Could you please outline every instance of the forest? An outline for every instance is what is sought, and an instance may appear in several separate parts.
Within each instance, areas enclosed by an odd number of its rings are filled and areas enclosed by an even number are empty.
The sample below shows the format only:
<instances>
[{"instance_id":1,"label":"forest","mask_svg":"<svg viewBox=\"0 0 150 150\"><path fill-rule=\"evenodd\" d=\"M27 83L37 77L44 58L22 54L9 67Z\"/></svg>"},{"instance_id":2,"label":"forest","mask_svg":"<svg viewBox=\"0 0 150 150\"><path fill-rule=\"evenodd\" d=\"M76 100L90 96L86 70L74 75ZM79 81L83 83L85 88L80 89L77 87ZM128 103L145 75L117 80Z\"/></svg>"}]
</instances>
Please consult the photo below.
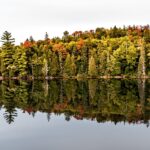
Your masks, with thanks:
<instances>
[{"instance_id":1,"label":"forest","mask_svg":"<svg viewBox=\"0 0 150 150\"><path fill-rule=\"evenodd\" d=\"M4 32L1 38L2 44L0 48L0 73L1 79L8 78L14 78L18 79L25 78L35 79L56 78L102 78L106 77L123 78L149 78L150 74L150 25L144 26L131 26L119 28L115 26L109 29L103 28L96 28L95 30L83 31L76 31L71 34L67 31L64 32L62 37L57 37L49 38L47 31L45 34L43 40L35 41L33 37L31 36L19 45L15 45L15 40L11 34L7 31Z\"/></svg>"}]
</instances>

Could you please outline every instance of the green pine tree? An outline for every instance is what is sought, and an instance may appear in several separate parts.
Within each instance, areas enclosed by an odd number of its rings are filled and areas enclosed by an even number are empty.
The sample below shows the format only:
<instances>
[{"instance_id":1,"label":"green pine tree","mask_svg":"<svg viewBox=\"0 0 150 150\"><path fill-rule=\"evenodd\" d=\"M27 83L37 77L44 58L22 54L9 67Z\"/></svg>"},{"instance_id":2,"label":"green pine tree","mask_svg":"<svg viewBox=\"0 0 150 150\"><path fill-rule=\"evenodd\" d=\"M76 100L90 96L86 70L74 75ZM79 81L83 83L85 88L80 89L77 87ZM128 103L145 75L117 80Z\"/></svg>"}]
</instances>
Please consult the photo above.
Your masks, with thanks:
<instances>
[{"instance_id":1,"label":"green pine tree","mask_svg":"<svg viewBox=\"0 0 150 150\"><path fill-rule=\"evenodd\" d=\"M59 64L57 55L53 52L50 58L49 63L49 75L53 76L57 76L59 71Z\"/></svg>"},{"instance_id":2,"label":"green pine tree","mask_svg":"<svg viewBox=\"0 0 150 150\"><path fill-rule=\"evenodd\" d=\"M11 34L12 33L10 33L6 31L3 34L2 39L1 37L2 47L2 51L1 55L2 61L2 76L6 77L10 77L13 76L13 68L14 70L13 66L14 68L13 62L14 62L13 58L14 52L14 41L15 43L14 37L13 39Z\"/></svg>"},{"instance_id":3,"label":"green pine tree","mask_svg":"<svg viewBox=\"0 0 150 150\"><path fill-rule=\"evenodd\" d=\"M15 51L15 54L13 58L14 58L14 65L15 71L17 76L22 77L28 76L27 75L27 57L25 51L25 50L20 47L17 47Z\"/></svg>"},{"instance_id":4,"label":"green pine tree","mask_svg":"<svg viewBox=\"0 0 150 150\"><path fill-rule=\"evenodd\" d=\"M68 54L66 60L65 59L64 70L64 75L73 76L76 74L76 67L75 63L74 56L70 56L70 54Z\"/></svg>"},{"instance_id":5,"label":"green pine tree","mask_svg":"<svg viewBox=\"0 0 150 150\"><path fill-rule=\"evenodd\" d=\"M88 74L89 76L93 77L97 76L97 70L95 60L93 56L91 56L89 61Z\"/></svg>"}]
</instances>

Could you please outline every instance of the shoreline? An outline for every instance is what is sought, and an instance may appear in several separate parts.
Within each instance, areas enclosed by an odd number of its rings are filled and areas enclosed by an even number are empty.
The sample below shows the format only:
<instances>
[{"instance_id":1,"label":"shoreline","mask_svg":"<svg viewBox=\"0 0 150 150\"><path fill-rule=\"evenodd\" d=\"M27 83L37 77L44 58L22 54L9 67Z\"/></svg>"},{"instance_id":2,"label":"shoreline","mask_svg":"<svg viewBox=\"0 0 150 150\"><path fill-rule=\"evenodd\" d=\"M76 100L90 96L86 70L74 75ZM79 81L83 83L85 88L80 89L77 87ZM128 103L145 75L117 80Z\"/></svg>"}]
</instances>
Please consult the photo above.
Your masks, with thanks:
<instances>
[{"instance_id":1,"label":"shoreline","mask_svg":"<svg viewBox=\"0 0 150 150\"><path fill-rule=\"evenodd\" d=\"M128 76L124 75L120 76L108 76L110 75L106 76L106 75L104 76L99 76L95 77L85 76L81 77L83 76L79 77L78 76L58 77L49 76L45 77L36 77L32 76L24 77L4 77L0 76L0 80L46 80L61 79L65 79L63 80L68 79L82 80L85 79L150 79L150 76L144 76L140 77L132 76Z\"/></svg>"}]
</instances>

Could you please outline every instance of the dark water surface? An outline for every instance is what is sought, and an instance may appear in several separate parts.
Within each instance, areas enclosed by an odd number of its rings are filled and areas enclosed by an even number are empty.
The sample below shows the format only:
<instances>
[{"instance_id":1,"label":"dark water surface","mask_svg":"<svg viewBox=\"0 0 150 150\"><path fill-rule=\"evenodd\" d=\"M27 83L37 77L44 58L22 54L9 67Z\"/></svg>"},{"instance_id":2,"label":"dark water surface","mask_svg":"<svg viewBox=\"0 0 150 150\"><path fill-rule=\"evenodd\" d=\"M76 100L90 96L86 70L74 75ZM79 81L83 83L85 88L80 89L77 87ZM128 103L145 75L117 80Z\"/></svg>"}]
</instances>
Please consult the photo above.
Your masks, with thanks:
<instances>
[{"instance_id":1,"label":"dark water surface","mask_svg":"<svg viewBox=\"0 0 150 150\"><path fill-rule=\"evenodd\" d=\"M0 86L0 104L1 108L0 113L0 149L5 150L74 150L125 150L129 149L134 150L149 150L150 146L149 140L150 138L150 129L149 125L150 115L150 81L140 80L88 80L83 81L69 80L35 81L14 81L1 81Z\"/></svg>"}]
</instances>

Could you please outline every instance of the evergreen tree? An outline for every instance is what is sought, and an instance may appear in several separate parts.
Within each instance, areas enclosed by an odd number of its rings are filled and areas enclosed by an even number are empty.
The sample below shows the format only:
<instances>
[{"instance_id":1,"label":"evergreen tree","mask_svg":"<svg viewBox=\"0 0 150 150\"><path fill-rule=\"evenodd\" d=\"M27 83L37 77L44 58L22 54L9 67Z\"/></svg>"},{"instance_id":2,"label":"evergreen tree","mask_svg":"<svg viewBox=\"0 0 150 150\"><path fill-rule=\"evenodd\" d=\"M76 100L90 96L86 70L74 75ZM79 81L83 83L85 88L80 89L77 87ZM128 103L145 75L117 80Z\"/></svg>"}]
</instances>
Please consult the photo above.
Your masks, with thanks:
<instances>
[{"instance_id":1,"label":"evergreen tree","mask_svg":"<svg viewBox=\"0 0 150 150\"><path fill-rule=\"evenodd\" d=\"M34 41L34 40L32 36L30 36L29 40L32 44Z\"/></svg>"},{"instance_id":2,"label":"evergreen tree","mask_svg":"<svg viewBox=\"0 0 150 150\"><path fill-rule=\"evenodd\" d=\"M74 61L74 56L70 56L70 54L68 54L66 60L65 59L64 70L64 74L68 75L69 76L74 76L76 73L76 66L74 62L75 60Z\"/></svg>"},{"instance_id":3,"label":"evergreen tree","mask_svg":"<svg viewBox=\"0 0 150 150\"><path fill-rule=\"evenodd\" d=\"M3 34L2 39L1 37L2 45L2 50L1 54L2 66L1 71L2 69L2 76L6 77L10 77L13 76L13 70L14 68L13 63L14 47L14 41L15 43L14 37L13 39L11 34L12 33L10 33L6 31Z\"/></svg>"},{"instance_id":4,"label":"evergreen tree","mask_svg":"<svg viewBox=\"0 0 150 150\"><path fill-rule=\"evenodd\" d=\"M53 76L57 76L59 71L59 64L57 55L53 52L49 60L50 61L49 64L49 75Z\"/></svg>"},{"instance_id":5,"label":"evergreen tree","mask_svg":"<svg viewBox=\"0 0 150 150\"><path fill-rule=\"evenodd\" d=\"M76 68L78 67L76 67L74 55L72 55L71 58L71 75L74 76L76 75Z\"/></svg>"},{"instance_id":6,"label":"evergreen tree","mask_svg":"<svg viewBox=\"0 0 150 150\"><path fill-rule=\"evenodd\" d=\"M68 53L65 61L64 68L64 74L65 74L69 76L71 75L71 57L69 53Z\"/></svg>"},{"instance_id":7,"label":"evergreen tree","mask_svg":"<svg viewBox=\"0 0 150 150\"><path fill-rule=\"evenodd\" d=\"M49 36L47 32L45 34L45 40L48 40L49 38Z\"/></svg>"},{"instance_id":8,"label":"evergreen tree","mask_svg":"<svg viewBox=\"0 0 150 150\"><path fill-rule=\"evenodd\" d=\"M68 33L68 31L64 31L63 36L64 37L62 37L64 42L68 42L69 31Z\"/></svg>"},{"instance_id":9,"label":"evergreen tree","mask_svg":"<svg viewBox=\"0 0 150 150\"><path fill-rule=\"evenodd\" d=\"M22 77L28 76L27 75L27 68L28 70L27 65L27 58L26 53L24 49L20 47L17 47L15 51L15 55L13 56L14 60L14 65L15 71L17 76Z\"/></svg>"},{"instance_id":10,"label":"evergreen tree","mask_svg":"<svg viewBox=\"0 0 150 150\"><path fill-rule=\"evenodd\" d=\"M88 65L89 55L88 48L89 47L85 46L81 49L81 56L80 63L79 72L77 73L82 74L87 74L88 70Z\"/></svg>"},{"instance_id":11,"label":"evergreen tree","mask_svg":"<svg viewBox=\"0 0 150 150\"><path fill-rule=\"evenodd\" d=\"M97 75L97 70L95 60L93 56L91 56L89 61L88 74L88 75L92 77L96 77Z\"/></svg>"}]
</instances>

